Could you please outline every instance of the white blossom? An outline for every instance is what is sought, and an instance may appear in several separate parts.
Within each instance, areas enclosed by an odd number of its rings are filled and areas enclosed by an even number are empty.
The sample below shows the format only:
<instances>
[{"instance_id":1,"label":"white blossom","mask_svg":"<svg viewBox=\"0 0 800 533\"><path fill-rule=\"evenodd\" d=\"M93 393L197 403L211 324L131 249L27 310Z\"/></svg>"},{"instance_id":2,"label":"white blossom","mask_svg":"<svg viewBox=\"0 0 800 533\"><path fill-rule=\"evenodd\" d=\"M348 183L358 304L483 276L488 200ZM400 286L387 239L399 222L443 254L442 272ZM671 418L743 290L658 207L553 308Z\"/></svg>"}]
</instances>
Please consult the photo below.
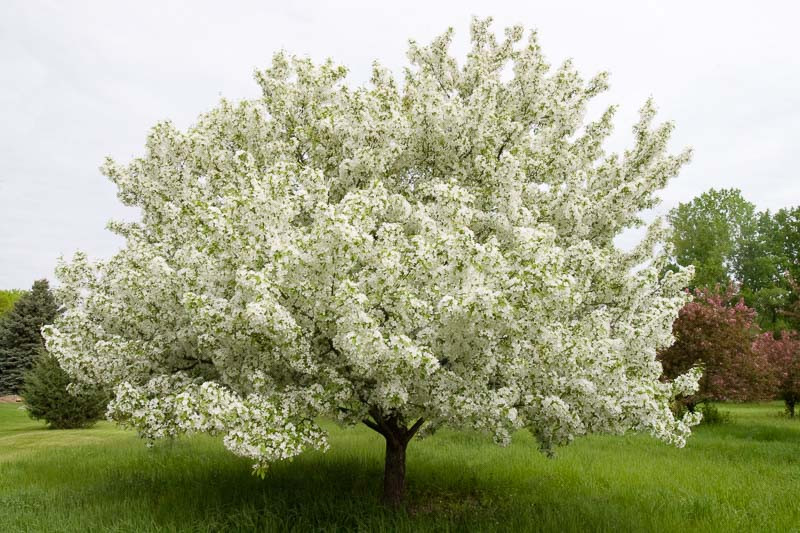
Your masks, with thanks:
<instances>
[{"instance_id":1,"label":"white blossom","mask_svg":"<svg viewBox=\"0 0 800 533\"><path fill-rule=\"evenodd\" d=\"M65 312L45 333L47 345L78 384L102 383L117 390L108 415L152 439L190 432L220 433L230 451L253 460L257 468L327 443L316 417L328 415L353 425L375 411L409 422L424 417L430 431L443 425L487 431L504 445L519 428L529 428L546 449L591 432L647 431L667 442L683 446L695 417L675 418L668 407L674 396L696 387L697 374L662 383L655 351L672 343L671 324L684 302L689 270L665 273L664 231L655 223L640 246L628 253L614 246L614 237L640 223L639 213L659 202L656 194L690 157L666 153L671 124L653 125L654 105L647 101L634 130L634 147L620 155L603 153L615 108L585 125L587 101L607 88L605 73L585 81L569 62L552 70L542 56L534 32L524 43L522 28L510 28L502 41L489 31L489 20L473 22L471 51L462 67L448 53L451 31L424 47L412 42L403 83L377 64L369 86L348 87L344 67L276 54L271 67L255 75L264 97L235 103L223 101L185 132L162 122L148 136L145 155L124 166L108 159L103 168L125 204L141 208L141 222L109 226L126 239L126 247L108 261L91 262L81 253L58 269Z\"/></svg>"}]
</instances>

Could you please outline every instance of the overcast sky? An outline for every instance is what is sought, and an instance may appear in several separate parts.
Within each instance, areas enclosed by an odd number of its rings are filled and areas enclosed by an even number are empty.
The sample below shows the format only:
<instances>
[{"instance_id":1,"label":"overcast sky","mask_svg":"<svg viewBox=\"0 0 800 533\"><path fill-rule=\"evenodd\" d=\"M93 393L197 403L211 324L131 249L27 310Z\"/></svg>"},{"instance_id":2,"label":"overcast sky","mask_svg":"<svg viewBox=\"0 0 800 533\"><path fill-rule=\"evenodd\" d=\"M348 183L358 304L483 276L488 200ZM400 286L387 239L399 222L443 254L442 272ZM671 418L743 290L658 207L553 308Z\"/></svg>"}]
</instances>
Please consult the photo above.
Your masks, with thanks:
<instances>
[{"instance_id":1,"label":"overcast sky","mask_svg":"<svg viewBox=\"0 0 800 533\"><path fill-rule=\"evenodd\" d=\"M252 70L267 66L274 51L281 48L319 60L329 56L350 68L350 83L364 83L375 59L397 72L404 66L408 38L426 42L452 25L456 30L455 52L463 58L470 16L494 16L496 31L516 22L539 30L543 50L553 65L571 56L586 77L603 69L611 72L611 90L597 104L620 103L612 149L626 147L637 109L650 94L655 97L662 118L677 122L673 147L694 146L695 160L666 188L658 214L712 187L737 187L762 210L800 204L800 177L796 162L800 135L800 10L795 2L513 1L300 2L287 0L280 2L44 2L3 0L0 9L0 288L29 287L35 278L52 277L56 258L81 249L98 258L109 257L122 242L103 228L109 219L134 217L136 213L118 203L113 186L96 170L106 154L124 162L141 153L147 130L158 121L169 118L183 128L223 97L234 99L258 96Z\"/></svg>"}]
</instances>

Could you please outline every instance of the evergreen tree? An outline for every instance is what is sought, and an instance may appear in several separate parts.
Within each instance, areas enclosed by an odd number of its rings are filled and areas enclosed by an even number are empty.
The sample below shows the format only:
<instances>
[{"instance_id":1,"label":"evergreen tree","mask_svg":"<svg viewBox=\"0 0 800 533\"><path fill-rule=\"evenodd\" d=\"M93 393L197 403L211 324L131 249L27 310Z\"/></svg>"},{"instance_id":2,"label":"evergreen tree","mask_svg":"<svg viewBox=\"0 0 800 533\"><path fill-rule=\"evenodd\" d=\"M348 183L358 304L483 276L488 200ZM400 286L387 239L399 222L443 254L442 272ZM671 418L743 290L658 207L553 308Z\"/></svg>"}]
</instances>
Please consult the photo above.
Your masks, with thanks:
<instances>
[{"instance_id":1,"label":"evergreen tree","mask_svg":"<svg viewBox=\"0 0 800 533\"><path fill-rule=\"evenodd\" d=\"M51 429L70 429L90 427L102 417L109 399L107 394L97 389L81 390L74 394L68 392L67 387L71 380L55 358L43 350L37 356L32 369L26 373L22 395L31 418L44 420Z\"/></svg>"},{"instance_id":2,"label":"evergreen tree","mask_svg":"<svg viewBox=\"0 0 800 533\"><path fill-rule=\"evenodd\" d=\"M43 339L41 335L41 327L54 321L57 313L57 305L46 280L39 280L33 283L32 289L17 300L12 310L0 317L0 395L18 394L23 384L25 372L31 368L38 353L43 347Z\"/></svg>"}]
</instances>

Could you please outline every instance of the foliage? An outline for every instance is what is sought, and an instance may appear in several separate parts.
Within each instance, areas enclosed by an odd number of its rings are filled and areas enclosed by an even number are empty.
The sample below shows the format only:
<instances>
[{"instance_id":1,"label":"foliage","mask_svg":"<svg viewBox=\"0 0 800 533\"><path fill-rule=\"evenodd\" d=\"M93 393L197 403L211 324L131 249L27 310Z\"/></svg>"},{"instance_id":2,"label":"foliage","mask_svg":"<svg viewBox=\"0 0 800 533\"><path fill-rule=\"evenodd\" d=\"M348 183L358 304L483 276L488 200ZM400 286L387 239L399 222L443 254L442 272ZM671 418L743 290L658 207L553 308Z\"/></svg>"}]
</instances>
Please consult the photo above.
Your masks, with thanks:
<instances>
[{"instance_id":1,"label":"foliage","mask_svg":"<svg viewBox=\"0 0 800 533\"><path fill-rule=\"evenodd\" d=\"M758 290L774 286L780 279L780 272L785 268L785 261L777 245L777 227L769 211L765 211L753 215L751 220L745 225L736 244L730 270L731 277L735 278L738 282L752 290Z\"/></svg>"},{"instance_id":2,"label":"foliage","mask_svg":"<svg viewBox=\"0 0 800 533\"><path fill-rule=\"evenodd\" d=\"M790 242L800 240L799 228L792 228L790 224L786 224L786 211L782 210L772 215L768 210L759 214L755 223L751 225L739 244L734 264L733 275L742 286L742 294L748 304L756 309L759 315L758 321L762 328L777 331L792 327L792 321L788 320L781 312L792 300L791 287L787 284L786 277L792 270L792 259L786 254L791 247Z\"/></svg>"},{"instance_id":3,"label":"foliage","mask_svg":"<svg viewBox=\"0 0 800 533\"><path fill-rule=\"evenodd\" d=\"M800 279L800 206L797 206L789 208L781 209L774 214L773 218L775 229L775 235L774 239L776 251L783 257L783 271L791 276L795 279Z\"/></svg>"},{"instance_id":4,"label":"foliage","mask_svg":"<svg viewBox=\"0 0 800 533\"><path fill-rule=\"evenodd\" d=\"M14 304L22 295L24 291L16 289L12 289L10 290L0 290L0 317L1 317L13 308Z\"/></svg>"},{"instance_id":5,"label":"foliage","mask_svg":"<svg viewBox=\"0 0 800 533\"><path fill-rule=\"evenodd\" d=\"M788 413L791 417L795 417L795 406L800 400L800 336L797 332L788 331L775 335L770 332L760 335L754 342L753 349L764 356L769 362L773 370L776 390L779 396L784 402Z\"/></svg>"},{"instance_id":6,"label":"foliage","mask_svg":"<svg viewBox=\"0 0 800 533\"><path fill-rule=\"evenodd\" d=\"M733 263L732 276L740 283L742 296L747 304L757 310L759 324L766 329L784 329L787 325L778 312L786 305L789 292L783 277L786 267L786 260L780 249L778 227L768 210L757 215L744 233L738 245Z\"/></svg>"},{"instance_id":7,"label":"foliage","mask_svg":"<svg viewBox=\"0 0 800 533\"><path fill-rule=\"evenodd\" d=\"M72 394L67 390L71 380L55 358L43 350L37 357L31 370L26 373L24 386L21 394L31 418L45 421L51 429L69 429L91 427L102 417L109 399L107 394L97 391L84 391L78 394Z\"/></svg>"},{"instance_id":8,"label":"foliage","mask_svg":"<svg viewBox=\"0 0 800 533\"><path fill-rule=\"evenodd\" d=\"M758 289L751 289L747 287L743 287L740 293L747 304L757 310L758 316L758 324L763 330L778 331L792 328L795 322L787 317L783 312L792 299L792 292L785 287L785 282Z\"/></svg>"},{"instance_id":9,"label":"foliage","mask_svg":"<svg viewBox=\"0 0 800 533\"><path fill-rule=\"evenodd\" d=\"M222 434L230 451L253 460L258 471L309 448L327 449L326 432L314 421L324 414L349 425L364 423L386 438L385 495L394 504L402 495L405 448L418 429L430 433L444 425L487 432L504 445L519 428L529 428L545 451L590 432L644 431L681 447L698 417L674 418L669 408L672 397L696 388L696 372L662 383L655 351L672 343L671 324L684 301L690 270L661 274L668 258L661 247L666 232L655 222L635 251L617 249L614 237L640 222L639 211L657 205L657 193L690 157L666 153L672 124L653 125L655 106L647 101L633 130L634 146L621 155L605 155L602 147L611 130L614 107L584 126L587 102L607 87L606 73L584 81L569 61L553 71L544 60L534 32L522 47L523 28L510 28L501 42L489 30L489 20L472 25L472 49L461 69L448 53L451 30L426 47L411 43L405 82L399 85L385 68L375 65L370 85L354 88L345 85L346 68L276 54L271 68L255 74L264 97L235 104L225 101L184 132L165 122L151 130L145 155L125 166L109 160L103 167L125 203L142 209L141 223L112 225L126 240L125 248L108 261L93 263L81 254L59 267L60 297L68 309L46 333L48 348L80 383L116 387L109 414L151 439L201 431Z\"/></svg>"},{"instance_id":10,"label":"foliage","mask_svg":"<svg viewBox=\"0 0 800 533\"><path fill-rule=\"evenodd\" d=\"M694 289L694 299L682 308L672 330L676 339L674 344L659 354L665 377L671 379L684 373L690 368L699 367L703 369L699 391L685 400L689 406L710 400L726 400L745 401L769 397L771 390L771 377L769 363L762 353L753 350L752 346L758 331L755 322L755 311L745 305L733 286L722 288L718 286L714 289Z\"/></svg>"},{"instance_id":11,"label":"foliage","mask_svg":"<svg viewBox=\"0 0 800 533\"><path fill-rule=\"evenodd\" d=\"M769 211L757 212L753 204L744 199L738 189L711 189L687 203L681 204L670 212L669 218L672 228L673 261L684 266L692 264L696 269L696 275L692 283L693 287L712 288L717 284L737 283L746 304L757 310L759 327L775 331L800 328L800 322L788 319L781 311L796 299L786 281L786 274L800 274L800 208L781 209L773 214Z\"/></svg>"},{"instance_id":12,"label":"foliage","mask_svg":"<svg viewBox=\"0 0 800 533\"><path fill-rule=\"evenodd\" d=\"M704 402L697 406L697 410L702 416L702 424L710 425L727 423L731 422L732 419L728 412L720 409L715 403L709 402Z\"/></svg>"},{"instance_id":13,"label":"foliage","mask_svg":"<svg viewBox=\"0 0 800 533\"><path fill-rule=\"evenodd\" d=\"M778 312L782 320L786 321L790 325L790 329L797 331L800 327L800 283L791 273L787 273L785 277L785 282L788 287L789 294L783 306Z\"/></svg>"},{"instance_id":14,"label":"foliage","mask_svg":"<svg viewBox=\"0 0 800 533\"><path fill-rule=\"evenodd\" d=\"M23 384L25 372L31 367L36 356L43 345L41 330L44 325L52 323L57 314L57 306L47 280L39 280L33 283L32 289L21 296L14 305L13 309L0 318L0 394L18 394Z\"/></svg>"},{"instance_id":15,"label":"foliage","mask_svg":"<svg viewBox=\"0 0 800 533\"><path fill-rule=\"evenodd\" d=\"M731 281L731 269L743 235L751 233L755 214L755 206L744 199L738 189L711 189L687 203L681 203L671 210L668 218L673 231L671 239L674 250L674 260L681 265L695 265L695 276L692 281L693 287L712 288L717 284L726 285Z\"/></svg>"}]
</instances>

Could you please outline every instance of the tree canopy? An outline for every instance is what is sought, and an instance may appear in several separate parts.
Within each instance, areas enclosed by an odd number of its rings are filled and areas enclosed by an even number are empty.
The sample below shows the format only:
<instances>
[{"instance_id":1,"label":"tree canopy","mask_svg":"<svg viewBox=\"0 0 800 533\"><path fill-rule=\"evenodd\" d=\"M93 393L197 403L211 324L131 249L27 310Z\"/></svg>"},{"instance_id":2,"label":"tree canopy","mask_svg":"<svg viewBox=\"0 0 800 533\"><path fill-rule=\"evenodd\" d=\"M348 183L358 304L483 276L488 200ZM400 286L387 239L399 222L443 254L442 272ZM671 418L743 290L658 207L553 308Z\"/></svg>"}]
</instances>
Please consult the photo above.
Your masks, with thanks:
<instances>
[{"instance_id":1,"label":"tree canopy","mask_svg":"<svg viewBox=\"0 0 800 533\"><path fill-rule=\"evenodd\" d=\"M743 236L752 232L752 225L756 207L744 199L738 189L711 189L687 203L681 203L671 211L668 218L673 231L671 239L674 247L674 257L679 265L693 265L696 271L691 286L711 288L718 284L726 286L730 283L732 267L737 257Z\"/></svg>"}]
</instances>

